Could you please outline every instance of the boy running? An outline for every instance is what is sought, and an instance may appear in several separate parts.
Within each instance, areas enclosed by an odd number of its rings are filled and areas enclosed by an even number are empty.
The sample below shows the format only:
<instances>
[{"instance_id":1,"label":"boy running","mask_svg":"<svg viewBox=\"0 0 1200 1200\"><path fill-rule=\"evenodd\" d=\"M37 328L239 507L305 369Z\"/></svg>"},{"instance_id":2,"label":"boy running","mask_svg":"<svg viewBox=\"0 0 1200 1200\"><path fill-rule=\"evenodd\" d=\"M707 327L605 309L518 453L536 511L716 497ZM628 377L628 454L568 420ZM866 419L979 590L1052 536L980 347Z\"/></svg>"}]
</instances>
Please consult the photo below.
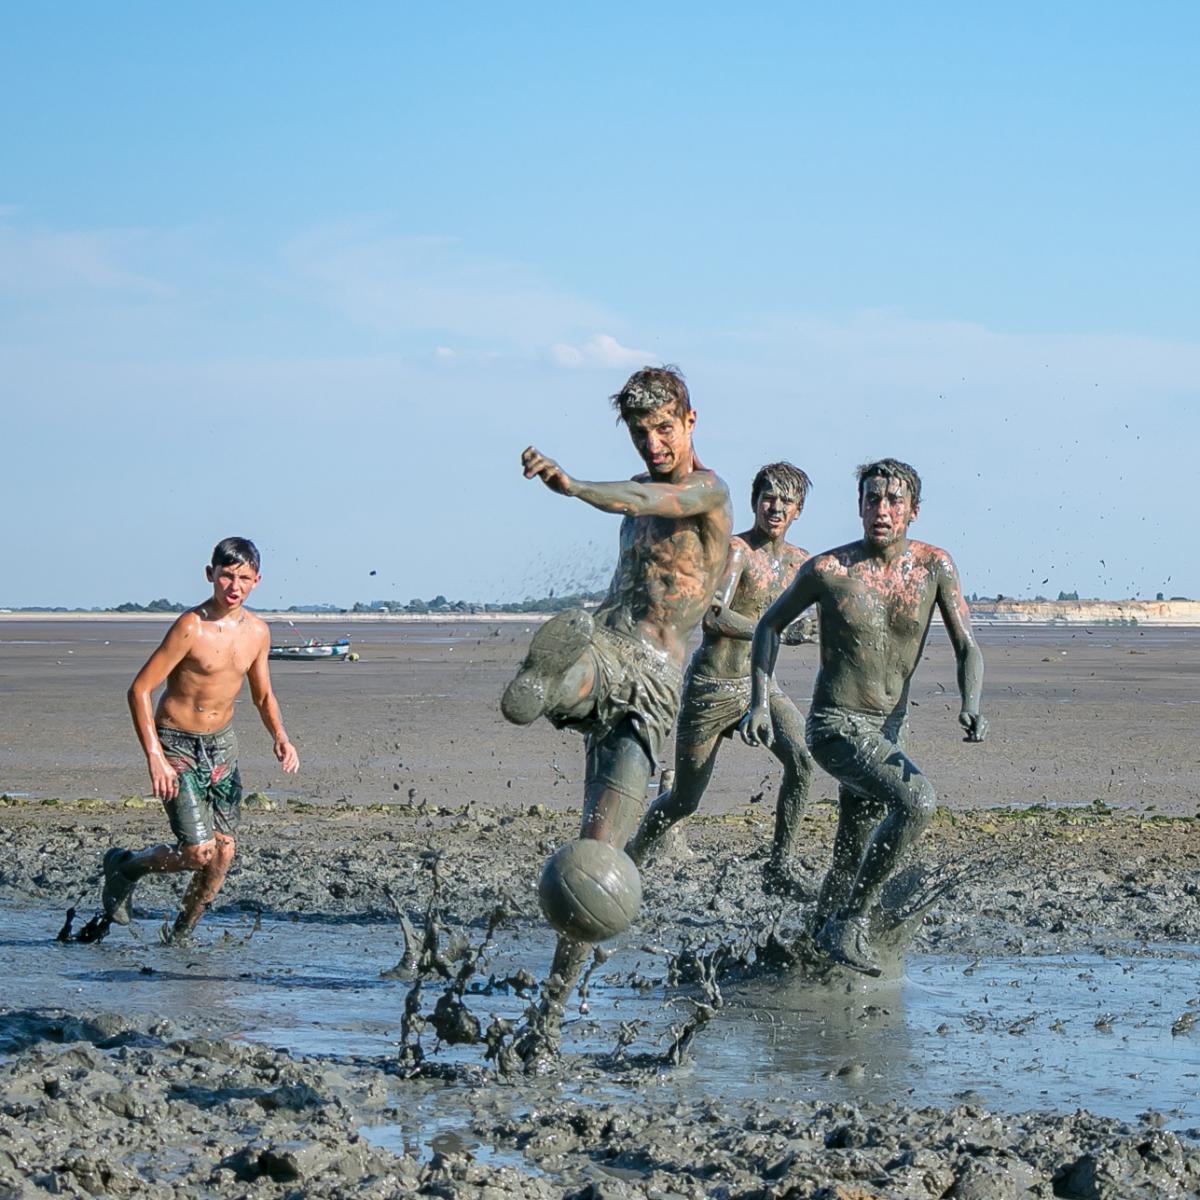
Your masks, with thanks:
<instances>
[{"instance_id":1,"label":"boy running","mask_svg":"<svg viewBox=\"0 0 1200 1200\"><path fill-rule=\"evenodd\" d=\"M237 741L231 722L243 679L249 679L252 700L273 740L275 756L288 774L298 771L298 754L286 735L268 672L269 631L266 623L242 606L261 578L259 553L251 541L231 536L217 544L205 574L213 586L212 598L182 614L134 679L127 696L134 726L146 757L154 795L162 800L176 841L135 851L114 847L104 855L103 911L110 920L126 926L131 918L130 901L138 880L147 873L194 872L169 940L185 939L218 893L234 857L242 791L237 762ZM165 682L167 686L154 710L152 693Z\"/></svg>"},{"instance_id":2,"label":"boy running","mask_svg":"<svg viewBox=\"0 0 1200 1200\"><path fill-rule=\"evenodd\" d=\"M676 731L673 786L661 792L644 817L637 832L624 849L639 867L656 853L671 826L695 812L710 780L722 738L730 738L751 702L750 656L756 622L790 583L809 552L786 541L787 532L802 510L811 482L806 473L787 462L775 462L760 468L752 483L753 528L731 538L724 576L714 601L703 621L704 637L688 668ZM791 700L773 683L769 701L774 734L770 747L785 769L779 790L772 850L764 881L767 890L787 894L792 888L787 868L808 790L813 763L805 746L804 719ZM789 645L811 640L808 619L785 629L781 639Z\"/></svg>"},{"instance_id":3,"label":"boy running","mask_svg":"<svg viewBox=\"0 0 1200 1200\"><path fill-rule=\"evenodd\" d=\"M862 539L812 557L758 623L752 645L752 701L741 728L746 741L770 745L775 737L769 691L781 634L808 606L816 604L820 623L820 665L805 729L812 758L839 781L839 819L831 866L820 892L814 926L817 946L833 960L871 976L882 970L870 939L870 916L883 888L935 812L935 790L907 753L907 711L911 681L921 658L935 607L940 614L956 658L961 707L958 719L968 743L983 742L988 728L980 706L984 669L955 564L946 550L907 537L921 501L921 480L911 465L889 458L864 465L857 471Z\"/></svg>"}]
</instances>

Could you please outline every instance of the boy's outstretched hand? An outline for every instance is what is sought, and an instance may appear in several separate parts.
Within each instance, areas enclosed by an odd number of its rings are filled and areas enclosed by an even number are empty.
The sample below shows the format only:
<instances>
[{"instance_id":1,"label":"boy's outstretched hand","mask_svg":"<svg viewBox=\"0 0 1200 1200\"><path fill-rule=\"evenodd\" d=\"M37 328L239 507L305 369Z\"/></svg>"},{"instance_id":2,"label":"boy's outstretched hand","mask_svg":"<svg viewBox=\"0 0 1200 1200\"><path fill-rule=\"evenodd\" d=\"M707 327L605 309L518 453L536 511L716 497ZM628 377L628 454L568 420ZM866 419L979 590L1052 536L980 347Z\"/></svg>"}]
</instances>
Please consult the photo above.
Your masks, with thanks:
<instances>
[{"instance_id":1,"label":"boy's outstretched hand","mask_svg":"<svg viewBox=\"0 0 1200 1200\"><path fill-rule=\"evenodd\" d=\"M542 454L535 447L531 446L522 451L521 461L525 479L539 478L552 490L563 495L570 495L571 479L558 463Z\"/></svg>"}]
</instances>

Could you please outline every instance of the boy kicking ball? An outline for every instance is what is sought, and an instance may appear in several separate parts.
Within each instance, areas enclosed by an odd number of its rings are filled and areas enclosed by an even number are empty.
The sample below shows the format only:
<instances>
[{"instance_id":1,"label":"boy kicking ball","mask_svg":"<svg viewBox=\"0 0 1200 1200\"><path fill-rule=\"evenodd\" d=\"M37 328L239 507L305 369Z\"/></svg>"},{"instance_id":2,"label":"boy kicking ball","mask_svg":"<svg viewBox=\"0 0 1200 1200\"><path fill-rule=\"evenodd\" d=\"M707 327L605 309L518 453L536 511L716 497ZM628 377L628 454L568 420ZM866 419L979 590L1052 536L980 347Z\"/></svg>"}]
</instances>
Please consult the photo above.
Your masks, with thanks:
<instances>
[{"instance_id":1,"label":"boy kicking ball","mask_svg":"<svg viewBox=\"0 0 1200 1200\"><path fill-rule=\"evenodd\" d=\"M104 855L103 909L108 920L126 926L131 918L130 900L139 879L149 873L194 872L168 940L185 939L218 893L234 857L242 794L232 716L243 679L249 679L252 700L274 744L274 752L286 773L298 771L298 755L287 736L271 685L268 667L269 633L266 623L242 606L261 578L259 553L251 541L231 536L217 544L205 574L213 586L212 598L180 615L131 684L128 700L136 732L147 760L154 796L162 800L176 841L135 851L114 847ZM156 709L152 707L152 693L166 682Z\"/></svg>"}]
</instances>

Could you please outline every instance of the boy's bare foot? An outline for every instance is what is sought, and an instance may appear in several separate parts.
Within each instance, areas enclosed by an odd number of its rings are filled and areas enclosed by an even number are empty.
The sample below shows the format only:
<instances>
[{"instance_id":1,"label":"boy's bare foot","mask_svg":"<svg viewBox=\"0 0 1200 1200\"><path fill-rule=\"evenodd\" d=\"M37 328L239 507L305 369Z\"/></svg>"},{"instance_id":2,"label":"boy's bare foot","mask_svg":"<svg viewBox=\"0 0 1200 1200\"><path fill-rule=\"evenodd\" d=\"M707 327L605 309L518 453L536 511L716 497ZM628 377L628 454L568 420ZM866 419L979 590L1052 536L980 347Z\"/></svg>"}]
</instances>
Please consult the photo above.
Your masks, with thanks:
<instances>
[{"instance_id":1,"label":"boy's bare foot","mask_svg":"<svg viewBox=\"0 0 1200 1200\"><path fill-rule=\"evenodd\" d=\"M164 920L159 931L160 940L164 945L179 946L187 946L191 944L194 926L185 924L181 915L172 923Z\"/></svg>"},{"instance_id":2,"label":"boy's bare foot","mask_svg":"<svg viewBox=\"0 0 1200 1200\"><path fill-rule=\"evenodd\" d=\"M130 856L131 852L125 849L115 847L107 850L103 860L104 882L102 894L102 903L105 914L110 921L122 925L129 925L131 918L131 898L136 886L136 881L128 879L121 870L122 865Z\"/></svg>"},{"instance_id":3,"label":"boy's bare foot","mask_svg":"<svg viewBox=\"0 0 1200 1200\"><path fill-rule=\"evenodd\" d=\"M594 625L592 616L583 610L573 609L559 613L543 624L534 635L525 659L517 675L507 686L501 701L502 712L506 719L517 725L528 725L542 715L552 701L551 692L555 683L579 658L583 651L592 641Z\"/></svg>"}]
</instances>

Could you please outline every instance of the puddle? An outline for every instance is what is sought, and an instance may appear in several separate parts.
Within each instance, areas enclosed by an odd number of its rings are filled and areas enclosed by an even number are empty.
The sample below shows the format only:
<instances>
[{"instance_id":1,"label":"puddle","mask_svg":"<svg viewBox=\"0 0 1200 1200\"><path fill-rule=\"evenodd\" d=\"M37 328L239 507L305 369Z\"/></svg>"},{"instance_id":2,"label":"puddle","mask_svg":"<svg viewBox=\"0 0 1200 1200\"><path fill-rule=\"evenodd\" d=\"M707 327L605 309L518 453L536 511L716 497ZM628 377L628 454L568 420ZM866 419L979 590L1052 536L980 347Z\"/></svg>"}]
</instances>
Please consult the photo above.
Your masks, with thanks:
<instances>
[{"instance_id":1,"label":"puddle","mask_svg":"<svg viewBox=\"0 0 1200 1200\"><path fill-rule=\"evenodd\" d=\"M1151 1108L1166 1114L1174 1127L1195 1125L1200 1115L1200 1033L1172 1032L1174 1022L1189 1012L1200 1018L1200 952L1190 947L1168 947L1153 955L1076 955L977 960L958 956L911 955L904 979L850 996L832 996L778 982L726 995L726 1036L697 1046L695 1070L724 1076L727 1089L749 1096L791 1095L929 1104L979 1103L995 1111L1089 1111L1128 1120Z\"/></svg>"},{"instance_id":2,"label":"puddle","mask_svg":"<svg viewBox=\"0 0 1200 1200\"><path fill-rule=\"evenodd\" d=\"M1128 1121L1150 1108L1164 1113L1171 1128L1200 1126L1200 1018L1193 1031L1186 1014L1200 1015L1200 948L1160 946L1109 954L983 959L913 954L902 979L827 990L780 979L725 986L725 1008L695 1042L692 1060L656 1081L656 1090L760 1100L812 1098L948 1106L971 1101L1001 1112L1088 1110ZM55 943L62 913L0 904L0 963L6 1008L93 1009L185 1017L200 1013L227 1034L306 1054L383 1057L395 1052L406 982L379 978L401 958L402 940L394 924L265 920L256 933L250 919L209 917L195 946L180 948L158 944L156 921L144 919L95 946ZM633 989L626 981L632 970L650 981L662 978L662 960L632 945L620 947L593 978L588 1015L572 1014L563 1038L569 1053L599 1055L614 1049L620 1021L643 1022L630 1053L662 1050L670 1027L690 1013L687 1003L664 1004L662 985ZM395 1125L366 1127L363 1132L380 1145L425 1154L458 1138L476 1157L507 1158L472 1138L461 1086L405 1083L392 1099L406 1117ZM502 931L482 975L505 976L520 965L544 976L551 949L549 936ZM526 1003L512 994L467 996L477 1017L520 1017ZM480 1049L459 1047L440 1052L443 1060L484 1065ZM613 1099L629 1094L619 1077L612 1080ZM431 984L424 993L430 1006L439 989Z\"/></svg>"},{"instance_id":3,"label":"puddle","mask_svg":"<svg viewBox=\"0 0 1200 1200\"><path fill-rule=\"evenodd\" d=\"M440 1112L437 1102L425 1097L412 1107L411 1097L406 1097L405 1104L411 1108L409 1118L404 1124L359 1126L359 1133L376 1147L428 1162L435 1153L468 1153L477 1163L513 1167L526 1176L543 1174L519 1149L496 1146L481 1140L470 1131L457 1108L459 1103L448 1094L458 1089L444 1088L446 1095L442 1107L450 1111Z\"/></svg>"}]
</instances>

